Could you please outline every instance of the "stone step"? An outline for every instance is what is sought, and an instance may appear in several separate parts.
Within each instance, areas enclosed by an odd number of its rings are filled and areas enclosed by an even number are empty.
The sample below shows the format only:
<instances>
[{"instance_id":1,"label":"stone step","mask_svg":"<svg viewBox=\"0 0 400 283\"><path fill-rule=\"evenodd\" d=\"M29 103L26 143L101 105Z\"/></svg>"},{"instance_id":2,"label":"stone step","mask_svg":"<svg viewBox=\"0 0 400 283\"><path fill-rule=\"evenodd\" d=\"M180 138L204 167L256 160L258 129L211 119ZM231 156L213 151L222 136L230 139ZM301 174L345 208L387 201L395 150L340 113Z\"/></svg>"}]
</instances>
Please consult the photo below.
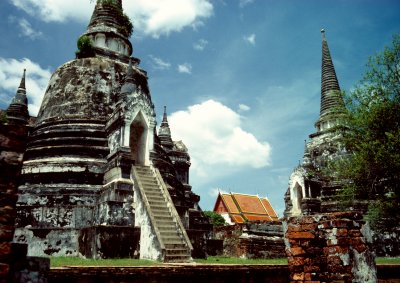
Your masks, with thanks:
<instances>
[{"instance_id":1,"label":"stone step","mask_svg":"<svg viewBox=\"0 0 400 283\"><path fill-rule=\"evenodd\" d=\"M150 205L150 206L152 210L155 209L168 209L167 205L165 204L159 205L161 204L152 204L154 205Z\"/></svg>"},{"instance_id":2,"label":"stone step","mask_svg":"<svg viewBox=\"0 0 400 283\"><path fill-rule=\"evenodd\" d=\"M149 199L149 202L151 209L163 207L161 208L167 208L167 205L164 203L160 201L150 201Z\"/></svg>"},{"instance_id":3,"label":"stone step","mask_svg":"<svg viewBox=\"0 0 400 283\"><path fill-rule=\"evenodd\" d=\"M187 256L188 254L188 250L185 248L181 248L167 249L166 247L166 254L169 255L180 255Z\"/></svg>"},{"instance_id":4,"label":"stone step","mask_svg":"<svg viewBox=\"0 0 400 283\"><path fill-rule=\"evenodd\" d=\"M153 184L157 185L157 182L155 178L151 176L140 176L139 174L140 181L141 179L142 184Z\"/></svg>"},{"instance_id":5,"label":"stone step","mask_svg":"<svg viewBox=\"0 0 400 283\"><path fill-rule=\"evenodd\" d=\"M168 230L164 230L160 231L160 232L162 236L162 237L170 239L168 238L172 237L179 237L179 236L176 230L172 230L166 231Z\"/></svg>"},{"instance_id":6,"label":"stone step","mask_svg":"<svg viewBox=\"0 0 400 283\"><path fill-rule=\"evenodd\" d=\"M158 183L156 181L152 181L142 180L141 178L141 183L143 187L144 190L151 189L159 191L160 190L158 186Z\"/></svg>"},{"instance_id":7,"label":"stone step","mask_svg":"<svg viewBox=\"0 0 400 283\"><path fill-rule=\"evenodd\" d=\"M181 248L185 247L185 245L182 241L182 239L177 236L173 237L163 237L163 235L161 235L161 239L163 240L164 245L173 245L174 248Z\"/></svg>"},{"instance_id":8,"label":"stone step","mask_svg":"<svg viewBox=\"0 0 400 283\"><path fill-rule=\"evenodd\" d=\"M146 193L147 199L150 200L157 201L161 201L165 202L165 198L162 195L158 194L150 194Z\"/></svg>"},{"instance_id":9,"label":"stone step","mask_svg":"<svg viewBox=\"0 0 400 283\"><path fill-rule=\"evenodd\" d=\"M144 188L144 192L146 193L146 196L153 196L164 197L164 196L160 190L159 188L151 187L147 187L149 188Z\"/></svg>"},{"instance_id":10,"label":"stone step","mask_svg":"<svg viewBox=\"0 0 400 283\"><path fill-rule=\"evenodd\" d=\"M189 262L191 258L190 253L186 244L178 232L178 228L168 206L168 202L165 198L164 194L160 187L156 177L155 178L154 172L147 167L136 167L138 177L150 206L150 212L154 218L155 222L154 224L157 228L160 234L161 239L165 246L166 250L164 261L167 262Z\"/></svg>"},{"instance_id":11,"label":"stone step","mask_svg":"<svg viewBox=\"0 0 400 283\"><path fill-rule=\"evenodd\" d=\"M152 213L156 220L168 219L166 218L167 216L169 220L171 216L171 218L172 218L171 214L167 211L153 210L153 213Z\"/></svg>"},{"instance_id":12,"label":"stone step","mask_svg":"<svg viewBox=\"0 0 400 283\"><path fill-rule=\"evenodd\" d=\"M191 260L190 256L186 255L185 256L173 255L165 255L164 262L169 262L173 263L174 262L180 262L178 263L185 262L190 262Z\"/></svg>"},{"instance_id":13,"label":"stone step","mask_svg":"<svg viewBox=\"0 0 400 283\"><path fill-rule=\"evenodd\" d=\"M175 222L174 224L173 219L171 215L153 215L155 220L156 220L157 225L158 224L162 224L175 225Z\"/></svg>"},{"instance_id":14,"label":"stone step","mask_svg":"<svg viewBox=\"0 0 400 283\"><path fill-rule=\"evenodd\" d=\"M165 199L160 199L162 198L156 199L152 199L152 196L148 196L146 193L146 196L150 203L150 205L154 205L156 207L161 207L159 206L167 207L167 203Z\"/></svg>"},{"instance_id":15,"label":"stone step","mask_svg":"<svg viewBox=\"0 0 400 283\"><path fill-rule=\"evenodd\" d=\"M152 211L159 214L163 213L164 214L169 214L170 212L169 208L165 206L161 207L152 207Z\"/></svg>"},{"instance_id":16,"label":"stone step","mask_svg":"<svg viewBox=\"0 0 400 283\"><path fill-rule=\"evenodd\" d=\"M143 176L153 176L153 172L149 170L144 170L136 168L136 173L137 171L138 175Z\"/></svg>"},{"instance_id":17,"label":"stone step","mask_svg":"<svg viewBox=\"0 0 400 283\"><path fill-rule=\"evenodd\" d=\"M146 193L147 198L148 200L161 201L166 202L165 198L163 196L158 194L159 195L153 194L148 194Z\"/></svg>"},{"instance_id":18,"label":"stone step","mask_svg":"<svg viewBox=\"0 0 400 283\"><path fill-rule=\"evenodd\" d=\"M182 243L176 243L173 242L169 243L164 243L165 248L168 249L172 250L173 249L177 249L184 250L182 249L188 250L185 244L181 242Z\"/></svg>"},{"instance_id":19,"label":"stone step","mask_svg":"<svg viewBox=\"0 0 400 283\"><path fill-rule=\"evenodd\" d=\"M169 222L163 221L158 221L157 223L157 227L160 227L160 225L163 227L169 227L173 228L174 231L177 231L177 228L175 224L176 223L172 223L168 221ZM165 229L167 228L161 230L165 231L170 231L170 229Z\"/></svg>"},{"instance_id":20,"label":"stone step","mask_svg":"<svg viewBox=\"0 0 400 283\"><path fill-rule=\"evenodd\" d=\"M155 195L162 195L159 189L156 189L154 187L145 189L144 190L147 196L148 194Z\"/></svg>"},{"instance_id":21,"label":"stone step","mask_svg":"<svg viewBox=\"0 0 400 283\"><path fill-rule=\"evenodd\" d=\"M178 238L173 238L175 239L169 238L165 238L161 237L164 244L164 246L168 246L168 248L173 249L181 249L186 248L186 246L183 242L182 239Z\"/></svg>"},{"instance_id":22,"label":"stone step","mask_svg":"<svg viewBox=\"0 0 400 283\"><path fill-rule=\"evenodd\" d=\"M170 231L175 231L177 230L175 226L174 224L174 226L168 225L158 225L158 228L160 232L163 231L169 232Z\"/></svg>"}]
</instances>

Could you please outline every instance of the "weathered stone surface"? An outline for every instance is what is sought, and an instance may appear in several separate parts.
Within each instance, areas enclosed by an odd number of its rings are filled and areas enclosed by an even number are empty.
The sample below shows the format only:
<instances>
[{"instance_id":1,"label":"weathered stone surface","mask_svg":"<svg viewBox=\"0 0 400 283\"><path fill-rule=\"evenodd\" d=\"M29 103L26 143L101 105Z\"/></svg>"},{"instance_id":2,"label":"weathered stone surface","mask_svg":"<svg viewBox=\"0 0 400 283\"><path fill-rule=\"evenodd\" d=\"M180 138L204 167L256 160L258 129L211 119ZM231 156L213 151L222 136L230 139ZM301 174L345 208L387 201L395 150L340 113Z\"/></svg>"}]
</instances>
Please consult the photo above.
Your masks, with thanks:
<instances>
[{"instance_id":1,"label":"weathered stone surface","mask_svg":"<svg viewBox=\"0 0 400 283\"><path fill-rule=\"evenodd\" d=\"M374 258L371 248L372 239L367 225L359 218L359 214L352 212L336 213L311 216L293 217L289 218L287 224L283 225L285 227L286 245L286 251L289 261L290 279L297 282L307 282L313 280L320 282L376 282L376 272Z\"/></svg>"},{"instance_id":2,"label":"weathered stone surface","mask_svg":"<svg viewBox=\"0 0 400 283\"><path fill-rule=\"evenodd\" d=\"M139 251L140 227L115 226L107 225L109 226L98 226L82 229L79 236L79 249L82 255L89 258L93 257L98 259L105 258L139 258Z\"/></svg>"},{"instance_id":3,"label":"weathered stone surface","mask_svg":"<svg viewBox=\"0 0 400 283\"><path fill-rule=\"evenodd\" d=\"M48 283L48 275L50 267L50 258L28 257L23 261L19 262L15 267L14 272L14 282L25 283Z\"/></svg>"},{"instance_id":4,"label":"weathered stone surface","mask_svg":"<svg viewBox=\"0 0 400 283\"><path fill-rule=\"evenodd\" d=\"M248 223L245 227L238 225L221 227L216 230L216 238L224 241L224 255L245 258L278 258L285 255L285 248L283 240L283 232L281 222L254 222Z\"/></svg>"},{"instance_id":5,"label":"weathered stone surface","mask_svg":"<svg viewBox=\"0 0 400 283\"><path fill-rule=\"evenodd\" d=\"M15 127L9 131L0 131L0 161L8 164L4 176L0 176L2 183L7 184L10 169L20 173L18 193L15 241L21 243L29 243L28 255L78 256L82 253L89 257L114 257L121 254L132 256L132 251L128 252L121 247L136 247L138 241L134 238L129 245L121 242L120 252L99 244L115 239L111 232L100 229L99 225L119 228L114 230L131 231L136 226L145 230L136 220L136 210L141 207L135 200L136 189L132 181L131 168L136 165L154 165L159 168L178 212L177 219L183 219L184 228L202 231L194 234L193 240L202 237L204 244L210 235L211 227L198 205L200 197L192 192L189 180L190 157L183 142L174 143L171 149L161 144L156 134L156 112L151 98L146 72L138 67L140 60L132 57L132 46L126 34L121 33L121 1L110 3L97 2L88 30L83 34L92 40L92 51L83 55L79 49L76 59L61 65L51 77L34 126L23 131ZM0 226L14 220L16 212L4 211L0 207ZM26 147L26 138L13 141L12 136L27 135L29 130L29 139ZM83 230L87 238L82 245L77 244ZM205 254L205 245L199 244L198 254ZM13 187L7 186L5 193L15 192L17 184ZM17 98L24 98L22 87ZM23 169L17 168L23 159ZM4 231L4 237L9 237L10 233ZM148 230L150 239L154 231ZM0 205L4 197L0 195Z\"/></svg>"}]
</instances>

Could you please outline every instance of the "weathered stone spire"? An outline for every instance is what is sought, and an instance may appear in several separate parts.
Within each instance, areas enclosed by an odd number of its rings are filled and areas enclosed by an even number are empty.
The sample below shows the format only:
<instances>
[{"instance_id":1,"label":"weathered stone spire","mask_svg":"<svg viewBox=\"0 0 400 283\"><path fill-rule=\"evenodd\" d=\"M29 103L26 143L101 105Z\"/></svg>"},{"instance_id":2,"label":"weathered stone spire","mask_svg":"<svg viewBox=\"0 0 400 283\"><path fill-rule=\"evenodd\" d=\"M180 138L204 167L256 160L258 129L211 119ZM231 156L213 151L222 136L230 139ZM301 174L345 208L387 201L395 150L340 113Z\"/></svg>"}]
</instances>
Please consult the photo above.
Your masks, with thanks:
<instances>
[{"instance_id":1,"label":"weathered stone spire","mask_svg":"<svg viewBox=\"0 0 400 283\"><path fill-rule=\"evenodd\" d=\"M27 101L25 82L26 73L26 69L24 69L23 75L19 86L18 89L7 110L7 114L8 122L11 124L27 124L29 119L28 104L28 99Z\"/></svg>"},{"instance_id":2,"label":"weathered stone spire","mask_svg":"<svg viewBox=\"0 0 400 283\"><path fill-rule=\"evenodd\" d=\"M166 106L164 106L163 120L162 121L159 130L158 135L162 146L167 147L165 148L172 149L173 147L173 142L171 137L171 133L169 125L167 118Z\"/></svg>"},{"instance_id":3,"label":"weathered stone spire","mask_svg":"<svg viewBox=\"0 0 400 283\"><path fill-rule=\"evenodd\" d=\"M322 52L321 87L321 96L320 117L316 124L317 130L322 130L330 127L333 125L321 125L322 121L329 119L330 114L336 114L339 112L343 112L344 108L344 105L339 84L334 67L326 38L324 29L321 30L322 36Z\"/></svg>"},{"instance_id":4,"label":"weathered stone spire","mask_svg":"<svg viewBox=\"0 0 400 283\"><path fill-rule=\"evenodd\" d=\"M107 27L109 28L113 27L118 30L119 24L116 13L115 8L119 9L122 10L122 0L107 0L112 3L112 4L108 4L101 0L98 0L97 2L89 24L87 29L99 29ZM115 7L112 7L113 4Z\"/></svg>"},{"instance_id":5,"label":"weathered stone spire","mask_svg":"<svg viewBox=\"0 0 400 283\"><path fill-rule=\"evenodd\" d=\"M106 52L110 52L125 56L131 56L132 52L132 45L128 38L126 26L127 22L123 13L122 0L98 0L95 7L89 24L87 30L83 35L89 36L95 48L106 51L105 54L99 54L102 55L110 55ZM100 52L96 52L97 55Z\"/></svg>"},{"instance_id":6,"label":"weathered stone spire","mask_svg":"<svg viewBox=\"0 0 400 283\"><path fill-rule=\"evenodd\" d=\"M321 85L321 108L320 112L321 116L328 113L334 108L341 107L343 104L342 98L338 95L340 91L340 87L332 60L330 52L326 38L324 29L321 30L322 36L322 62Z\"/></svg>"}]
</instances>

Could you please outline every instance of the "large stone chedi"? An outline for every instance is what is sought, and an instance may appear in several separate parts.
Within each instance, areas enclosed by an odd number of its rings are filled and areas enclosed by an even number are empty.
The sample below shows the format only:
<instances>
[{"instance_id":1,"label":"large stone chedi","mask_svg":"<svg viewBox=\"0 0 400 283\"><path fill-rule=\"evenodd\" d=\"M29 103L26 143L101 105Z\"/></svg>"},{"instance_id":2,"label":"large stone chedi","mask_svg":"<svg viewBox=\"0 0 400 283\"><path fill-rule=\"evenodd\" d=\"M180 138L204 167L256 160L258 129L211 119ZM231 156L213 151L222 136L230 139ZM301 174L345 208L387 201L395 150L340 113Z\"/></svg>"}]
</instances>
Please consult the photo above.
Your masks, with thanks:
<instances>
[{"instance_id":1,"label":"large stone chedi","mask_svg":"<svg viewBox=\"0 0 400 283\"><path fill-rule=\"evenodd\" d=\"M159 259L167 261L182 261L190 259L193 248L185 230L200 230L208 226L198 206L199 197L191 192L188 177L190 158L182 142L174 143L169 132L169 140L164 131L159 139L156 133L156 115L147 82L146 72L139 68L139 60L132 57L132 46L129 40L121 0L106 1L98 0L88 27L80 41L90 42L77 53L78 58L66 63L57 69L51 78L25 153L22 170L22 182L19 189L17 226L14 241L29 243L29 255L36 255L106 257L124 257L138 255L142 258Z\"/></svg>"},{"instance_id":2,"label":"large stone chedi","mask_svg":"<svg viewBox=\"0 0 400 283\"><path fill-rule=\"evenodd\" d=\"M340 118L346 111L326 38L324 29L322 32L322 62L321 85L321 95L320 114L319 119L315 122L316 133L311 134L305 145L304 156L302 162L294 171L291 175L289 181L289 187L285 195L286 208L284 213L285 217L294 216L316 212L331 212L338 209L337 204L332 198L341 187L340 183L332 181L332 176L328 176L324 171L328 162L333 159L345 156L347 153L342 143L344 126L341 122Z\"/></svg>"}]
</instances>

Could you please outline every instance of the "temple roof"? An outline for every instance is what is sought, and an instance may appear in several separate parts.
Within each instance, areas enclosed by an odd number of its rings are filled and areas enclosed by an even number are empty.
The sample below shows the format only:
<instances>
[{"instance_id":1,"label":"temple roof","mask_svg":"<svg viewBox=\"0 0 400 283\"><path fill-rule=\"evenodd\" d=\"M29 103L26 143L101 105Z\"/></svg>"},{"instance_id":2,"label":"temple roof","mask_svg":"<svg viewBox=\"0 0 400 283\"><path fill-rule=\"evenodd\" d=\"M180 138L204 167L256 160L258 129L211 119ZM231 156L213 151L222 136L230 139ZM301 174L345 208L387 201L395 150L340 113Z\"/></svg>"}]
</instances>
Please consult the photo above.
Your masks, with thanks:
<instances>
[{"instance_id":1,"label":"temple roof","mask_svg":"<svg viewBox=\"0 0 400 283\"><path fill-rule=\"evenodd\" d=\"M325 34L325 30L323 29L321 30L322 36L322 62L321 85L321 100L320 117L336 111L344 105L343 100L340 93L340 88L333 63L328 45Z\"/></svg>"},{"instance_id":2,"label":"temple roof","mask_svg":"<svg viewBox=\"0 0 400 283\"><path fill-rule=\"evenodd\" d=\"M215 212L220 213L224 212L229 214L229 215L233 223L243 223L247 221L274 221L278 220L278 216L267 198L261 198L255 195L251 195L234 193L226 194L228 193L219 193L214 209Z\"/></svg>"}]
</instances>

